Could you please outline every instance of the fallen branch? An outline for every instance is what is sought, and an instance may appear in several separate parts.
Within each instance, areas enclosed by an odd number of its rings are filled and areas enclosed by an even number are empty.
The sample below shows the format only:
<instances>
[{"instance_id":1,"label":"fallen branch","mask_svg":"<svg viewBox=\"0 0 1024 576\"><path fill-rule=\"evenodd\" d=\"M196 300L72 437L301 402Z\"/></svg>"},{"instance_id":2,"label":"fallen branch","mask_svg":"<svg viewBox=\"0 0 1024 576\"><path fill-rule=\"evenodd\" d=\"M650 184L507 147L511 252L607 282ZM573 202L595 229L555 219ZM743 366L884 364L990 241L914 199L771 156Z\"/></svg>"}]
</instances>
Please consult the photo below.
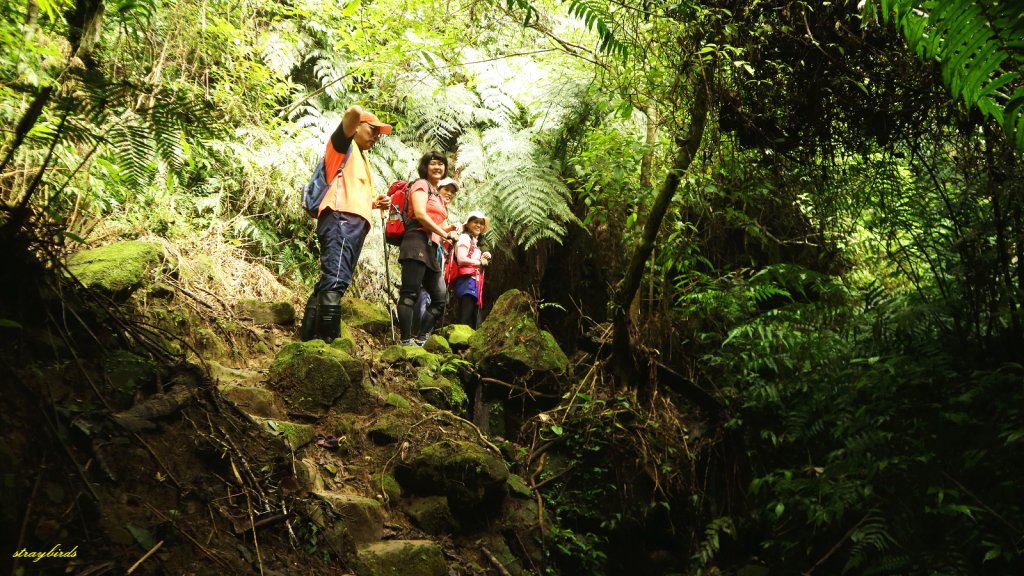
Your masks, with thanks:
<instances>
[{"instance_id":1,"label":"fallen branch","mask_svg":"<svg viewBox=\"0 0 1024 576\"><path fill-rule=\"evenodd\" d=\"M498 571L502 576L511 576L511 574L504 566L487 547L481 545L481 549L485 555L492 564Z\"/></svg>"},{"instance_id":2,"label":"fallen branch","mask_svg":"<svg viewBox=\"0 0 1024 576\"><path fill-rule=\"evenodd\" d=\"M502 454L499 448L488 440L486 438L484 434L480 429L480 428L470 421L452 413L447 413L450 415L460 421L472 427L477 433L480 439L485 445L493 450L497 454L501 456Z\"/></svg>"},{"instance_id":3,"label":"fallen branch","mask_svg":"<svg viewBox=\"0 0 1024 576\"><path fill-rule=\"evenodd\" d=\"M129 575L139 566L147 559L152 555L165 543L162 539L148 551L126 571L126 574Z\"/></svg>"},{"instance_id":4,"label":"fallen branch","mask_svg":"<svg viewBox=\"0 0 1024 576\"><path fill-rule=\"evenodd\" d=\"M516 391L521 392L531 397L531 399L535 397L552 398L556 399L561 397L561 395L550 394L532 391L524 387L517 386L497 379L486 377L481 377L480 381L484 383L496 384L510 389Z\"/></svg>"}]
</instances>

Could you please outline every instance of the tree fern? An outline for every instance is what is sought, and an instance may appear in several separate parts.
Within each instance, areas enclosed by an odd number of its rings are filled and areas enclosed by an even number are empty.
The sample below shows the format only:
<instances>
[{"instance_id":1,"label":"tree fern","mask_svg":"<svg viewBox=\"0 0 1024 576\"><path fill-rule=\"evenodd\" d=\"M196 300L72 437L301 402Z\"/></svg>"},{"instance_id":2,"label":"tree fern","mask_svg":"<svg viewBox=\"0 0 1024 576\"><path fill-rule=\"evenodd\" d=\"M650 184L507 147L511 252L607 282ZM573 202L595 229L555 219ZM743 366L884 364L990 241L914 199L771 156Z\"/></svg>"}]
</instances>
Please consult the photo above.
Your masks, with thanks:
<instances>
[{"instance_id":1,"label":"tree fern","mask_svg":"<svg viewBox=\"0 0 1024 576\"><path fill-rule=\"evenodd\" d=\"M871 15L879 7L883 21L892 21L903 33L911 49L922 59L937 59L941 65L943 80L952 93L970 107L974 107L999 122L1018 148L1024 149L1024 82L1020 73L1024 65L1024 23L1019 2L994 0L872 0L865 5Z\"/></svg>"},{"instance_id":2,"label":"tree fern","mask_svg":"<svg viewBox=\"0 0 1024 576\"><path fill-rule=\"evenodd\" d=\"M494 217L494 230L502 240L519 243L527 249L542 239L561 240L567 231L566 225L579 221L570 210L568 191L554 167L546 163L533 139L534 132L531 128L516 131L500 126L483 131L470 130L459 141L460 154L459 164L466 167L463 178L474 188L474 201Z\"/></svg>"},{"instance_id":3,"label":"tree fern","mask_svg":"<svg viewBox=\"0 0 1024 576\"><path fill-rule=\"evenodd\" d=\"M478 97L461 84L444 87L436 78L425 76L408 82L408 98L406 106L406 112L416 139L434 149L446 149L462 132L464 127L475 120L479 122Z\"/></svg>"}]
</instances>

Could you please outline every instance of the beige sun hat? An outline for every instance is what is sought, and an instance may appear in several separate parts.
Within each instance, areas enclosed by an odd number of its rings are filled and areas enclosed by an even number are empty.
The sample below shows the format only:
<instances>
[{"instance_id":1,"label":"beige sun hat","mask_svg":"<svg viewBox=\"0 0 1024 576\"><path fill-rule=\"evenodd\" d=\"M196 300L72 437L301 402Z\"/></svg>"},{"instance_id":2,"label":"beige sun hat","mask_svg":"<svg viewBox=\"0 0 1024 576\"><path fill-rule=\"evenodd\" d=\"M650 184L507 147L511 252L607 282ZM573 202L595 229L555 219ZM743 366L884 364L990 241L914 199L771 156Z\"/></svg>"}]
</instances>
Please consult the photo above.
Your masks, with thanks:
<instances>
[{"instance_id":1,"label":"beige sun hat","mask_svg":"<svg viewBox=\"0 0 1024 576\"><path fill-rule=\"evenodd\" d=\"M470 220L474 219L483 220L483 229L481 230L481 234L485 233L489 229L490 219L489 217L485 216L483 212L479 211L470 211L467 215L463 224L463 230L465 230Z\"/></svg>"}]
</instances>

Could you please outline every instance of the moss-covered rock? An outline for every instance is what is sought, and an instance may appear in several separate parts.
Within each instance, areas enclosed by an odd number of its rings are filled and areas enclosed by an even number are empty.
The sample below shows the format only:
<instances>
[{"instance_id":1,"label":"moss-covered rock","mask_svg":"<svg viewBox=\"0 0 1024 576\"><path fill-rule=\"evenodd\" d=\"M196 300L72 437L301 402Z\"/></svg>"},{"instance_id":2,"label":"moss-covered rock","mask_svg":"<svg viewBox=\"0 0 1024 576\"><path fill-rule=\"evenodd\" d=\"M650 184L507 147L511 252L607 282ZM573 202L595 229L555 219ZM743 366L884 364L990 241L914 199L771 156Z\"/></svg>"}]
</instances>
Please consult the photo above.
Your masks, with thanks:
<instances>
[{"instance_id":1,"label":"moss-covered rock","mask_svg":"<svg viewBox=\"0 0 1024 576\"><path fill-rule=\"evenodd\" d=\"M403 435L405 430L405 424L399 419L389 414L385 414L376 421L367 431L368 438L377 445L385 445L397 443Z\"/></svg>"},{"instance_id":2,"label":"moss-covered rock","mask_svg":"<svg viewBox=\"0 0 1024 576\"><path fill-rule=\"evenodd\" d=\"M392 475L385 472L372 474L371 479L373 488L377 493L379 498L384 501L398 501L402 496L401 486Z\"/></svg>"},{"instance_id":3,"label":"moss-covered rock","mask_svg":"<svg viewBox=\"0 0 1024 576\"><path fill-rule=\"evenodd\" d=\"M533 496L533 493L523 478L515 474L510 474L507 482L508 484L510 494L514 494L522 497L529 498Z\"/></svg>"},{"instance_id":4,"label":"moss-covered rock","mask_svg":"<svg viewBox=\"0 0 1024 576\"><path fill-rule=\"evenodd\" d=\"M539 329L533 315L533 301L527 294L518 290L510 290L499 297L487 319L469 339L468 359L478 365L482 375L493 376L508 380L509 375L562 375L568 370L568 359L549 332Z\"/></svg>"},{"instance_id":5,"label":"moss-covered rock","mask_svg":"<svg viewBox=\"0 0 1024 576\"><path fill-rule=\"evenodd\" d=\"M228 346L220 337L217 333L208 328L200 328L194 331L192 339L194 347L205 358L226 358L229 354L229 350Z\"/></svg>"},{"instance_id":6,"label":"moss-covered rock","mask_svg":"<svg viewBox=\"0 0 1024 576\"><path fill-rule=\"evenodd\" d=\"M340 337L333 340L330 345L334 348L339 349L351 355L355 356L357 348L351 328L344 322L341 325Z\"/></svg>"},{"instance_id":7,"label":"moss-covered rock","mask_svg":"<svg viewBox=\"0 0 1024 576\"><path fill-rule=\"evenodd\" d=\"M343 414L336 415L334 434L339 437L354 434L364 429L364 422L357 414Z\"/></svg>"},{"instance_id":8,"label":"moss-covered rock","mask_svg":"<svg viewBox=\"0 0 1024 576\"><path fill-rule=\"evenodd\" d=\"M281 440L284 445L293 451L311 442L315 436L315 432L314 427L304 424L274 419L267 419L262 422L272 434Z\"/></svg>"},{"instance_id":9,"label":"moss-covered rock","mask_svg":"<svg viewBox=\"0 0 1024 576\"><path fill-rule=\"evenodd\" d=\"M318 464L312 459L307 458L300 460L295 460L294 465L296 480L303 495L313 492L321 492L325 490L324 481L320 473Z\"/></svg>"},{"instance_id":10,"label":"moss-covered rock","mask_svg":"<svg viewBox=\"0 0 1024 576\"><path fill-rule=\"evenodd\" d=\"M457 351L466 350L469 346L469 338L475 333L474 329L467 325L461 324L453 324L442 327L439 332L446 339L452 350Z\"/></svg>"},{"instance_id":11,"label":"moss-covered rock","mask_svg":"<svg viewBox=\"0 0 1024 576\"><path fill-rule=\"evenodd\" d=\"M377 336L383 336L391 331L391 318L388 312L367 300L345 296L342 300L342 319L350 325L361 329Z\"/></svg>"},{"instance_id":12,"label":"moss-covered rock","mask_svg":"<svg viewBox=\"0 0 1024 576\"><path fill-rule=\"evenodd\" d=\"M410 402L402 396L393 392L389 392L385 399L385 404L393 407L401 411L408 410L410 407Z\"/></svg>"},{"instance_id":13,"label":"moss-covered rock","mask_svg":"<svg viewBox=\"0 0 1024 576\"><path fill-rule=\"evenodd\" d=\"M85 286L91 289L99 290L117 299L127 298L133 292L141 286L147 274L161 265L163 254L162 247L156 243L140 241L125 241L91 249L84 250L69 257L67 262L69 271Z\"/></svg>"},{"instance_id":14,"label":"moss-covered rock","mask_svg":"<svg viewBox=\"0 0 1024 576\"><path fill-rule=\"evenodd\" d=\"M545 531L541 529L541 521L547 516L539 513L537 506L538 501L533 498L507 498L503 503L501 517L494 524L501 527L501 531L506 541L517 543L517 548L521 555L525 556L530 564L542 565L545 555L544 550L541 544L544 540L542 536Z\"/></svg>"},{"instance_id":15,"label":"moss-covered rock","mask_svg":"<svg viewBox=\"0 0 1024 576\"><path fill-rule=\"evenodd\" d=\"M440 367L440 360L438 356L428 351L421 347L413 345L393 345L383 351L380 358L382 362L393 365L403 362L407 362L417 367L428 368L434 370Z\"/></svg>"},{"instance_id":16,"label":"moss-covered rock","mask_svg":"<svg viewBox=\"0 0 1024 576\"><path fill-rule=\"evenodd\" d=\"M506 483L509 473L504 461L497 455L476 444L464 441L444 440L426 447L419 455L396 467L395 474L404 491L422 495L446 495L450 508L461 522L477 523L485 520L488 514L498 509L506 493Z\"/></svg>"},{"instance_id":17,"label":"moss-covered rock","mask_svg":"<svg viewBox=\"0 0 1024 576\"><path fill-rule=\"evenodd\" d=\"M235 311L238 316L251 319L254 324L263 325L269 324L286 325L294 324L296 315L294 306L289 302L269 302L253 299L242 299L235 304Z\"/></svg>"},{"instance_id":18,"label":"moss-covered rock","mask_svg":"<svg viewBox=\"0 0 1024 576\"><path fill-rule=\"evenodd\" d=\"M242 384L253 385L260 383L263 379L263 375L259 372L249 370L233 368L223 365L215 361L207 359L207 363L210 368L210 375L213 380L222 384L231 384L238 385Z\"/></svg>"},{"instance_id":19,"label":"moss-covered rock","mask_svg":"<svg viewBox=\"0 0 1024 576\"><path fill-rule=\"evenodd\" d=\"M448 570L439 543L427 540L394 540L374 543L358 547L354 567L360 576L448 576Z\"/></svg>"},{"instance_id":20,"label":"moss-covered rock","mask_svg":"<svg viewBox=\"0 0 1024 576\"><path fill-rule=\"evenodd\" d=\"M450 510L446 496L428 496L410 499L405 505L405 511L416 525L427 534L437 535L459 532L459 527Z\"/></svg>"},{"instance_id":21,"label":"moss-covered rock","mask_svg":"<svg viewBox=\"0 0 1024 576\"><path fill-rule=\"evenodd\" d=\"M437 334L432 334L423 345L423 349L434 354L451 354L452 349L446 339Z\"/></svg>"},{"instance_id":22,"label":"moss-covered rock","mask_svg":"<svg viewBox=\"0 0 1024 576\"><path fill-rule=\"evenodd\" d=\"M468 404L468 398L460 383L454 382L443 376L434 376L429 370L422 370L417 375L417 390L424 399L435 406L453 411L457 413L464 411Z\"/></svg>"},{"instance_id":23,"label":"moss-covered rock","mask_svg":"<svg viewBox=\"0 0 1024 576\"><path fill-rule=\"evenodd\" d=\"M524 576L534 573L523 568L522 561L513 554L506 540L502 535L493 533L487 533L476 541L482 548L486 548L498 563L502 565L506 572L512 576ZM523 548L517 543L517 549Z\"/></svg>"},{"instance_id":24,"label":"moss-covered rock","mask_svg":"<svg viewBox=\"0 0 1024 576\"><path fill-rule=\"evenodd\" d=\"M406 357L406 347L401 345L391 345L381 352L380 361L386 364L393 365L403 361Z\"/></svg>"},{"instance_id":25,"label":"moss-covered rock","mask_svg":"<svg viewBox=\"0 0 1024 576\"><path fill-rule=\"evenodd\" d=\"M114 350L104 358L102 364L103 372L107 386L107 399L120 408L131 404L136 394L143 386L155 380L158 370L156 364L150 360L124 350Z\"/></svg>"},{"instance_id":26,"label":"moss-covered rock","mask_svg":"<svg viewBox=\"0 0 1024 576\"><path fill-rule=\"evenodd\" d=\"M306 342L295 342L281 349L271 365L268 377L268 387L280 395L289 411L304 415L321 416L336 405L343 411L356 411L371 399L363 383L364 367L361 362L339 349L329 346L319 339Z\"/></svg>"},{"instance_id":27,"label":"moss-covered rock","mask_svg":"<svg viewBox=\"0 0 1024 576\"><path fill-rule=\"evenodd\" d=\"M340 515L349 534L357 545L380 540L383 533L384 514L381 505L377 500L349 494L330 492L320 492L316 494L327 503L336 514Z\"/></svg>"},{"instance_id":28,"label":"moss-covered rock","mask_svg":"<svg viewBox=\"0 0 1024 576\"><path fill-rule=\"evenodd\" d=\"M249 386L241 386L229 384L220 384L218 389L224 397L233 403L246 413L255 416L266 418L284 418L284 413L278 404L276 395L271 390Z\"/></svg>"}]
</instances>

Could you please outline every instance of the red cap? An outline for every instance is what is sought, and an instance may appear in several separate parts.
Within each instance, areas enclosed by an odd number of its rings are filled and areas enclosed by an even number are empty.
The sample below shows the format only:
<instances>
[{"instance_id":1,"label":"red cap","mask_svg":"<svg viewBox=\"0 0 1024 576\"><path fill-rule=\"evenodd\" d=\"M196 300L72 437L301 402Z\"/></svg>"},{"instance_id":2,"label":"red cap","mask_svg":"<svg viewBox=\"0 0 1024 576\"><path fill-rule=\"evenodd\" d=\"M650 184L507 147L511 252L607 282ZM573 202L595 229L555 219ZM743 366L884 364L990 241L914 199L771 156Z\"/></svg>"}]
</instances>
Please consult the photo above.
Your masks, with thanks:
<instances>
[{"instance_id":1,"label":"red cap","mask_svg":"<svg viewBox=\"0 0 1024 576\"><path fill-rule=\"evenodd\" d=\"M379 128L380 134L390 134L392 131L392 125L382 122L373 114L364 110L360 117L360 122L364 122L376 127Z\"/></svg>"}]
</instances>

